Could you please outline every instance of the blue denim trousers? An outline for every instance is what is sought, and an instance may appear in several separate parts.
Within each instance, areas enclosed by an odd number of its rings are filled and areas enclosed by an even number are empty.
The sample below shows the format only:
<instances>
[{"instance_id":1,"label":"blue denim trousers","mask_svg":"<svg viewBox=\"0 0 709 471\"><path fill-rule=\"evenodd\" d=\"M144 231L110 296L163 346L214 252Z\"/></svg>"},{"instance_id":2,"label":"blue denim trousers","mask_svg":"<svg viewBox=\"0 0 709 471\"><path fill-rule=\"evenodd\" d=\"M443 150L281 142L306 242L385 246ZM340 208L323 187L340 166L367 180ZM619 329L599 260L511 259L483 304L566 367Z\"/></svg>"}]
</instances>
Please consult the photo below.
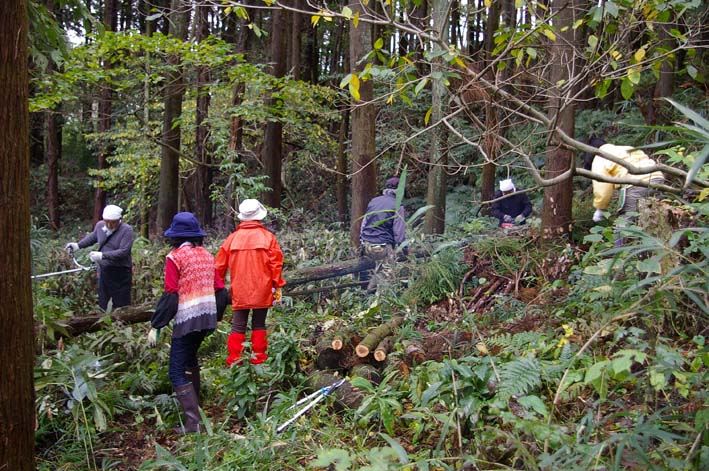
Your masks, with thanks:
<instances>
[{"instance_id":1,"label":"blue denim trousers","mask_svg":"<svg viewBox=\"0 0 709 471\"><path fill-rule=\"evenodd\" d=\"M210 331L205 330L190 333L177 338L173 337L171 343L169 359L169 367L168 371L170 380L174 388L188 384L190 382L185 373L188 368L197 367L198 363L197 352L202 342Z\"/></svg>"}]
</instances>

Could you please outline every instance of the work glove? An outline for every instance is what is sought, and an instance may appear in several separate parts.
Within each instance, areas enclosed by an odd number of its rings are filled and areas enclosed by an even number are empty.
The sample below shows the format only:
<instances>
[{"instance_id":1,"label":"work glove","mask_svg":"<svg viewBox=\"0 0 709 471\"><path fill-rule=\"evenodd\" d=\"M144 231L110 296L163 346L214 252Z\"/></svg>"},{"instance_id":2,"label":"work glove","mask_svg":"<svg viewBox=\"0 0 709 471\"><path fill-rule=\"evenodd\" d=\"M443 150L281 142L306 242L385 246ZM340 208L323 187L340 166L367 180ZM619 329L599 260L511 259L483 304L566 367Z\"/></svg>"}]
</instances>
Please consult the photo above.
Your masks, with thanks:
<instances>
[{"instance_id":1,"label":"work glove","mask_svg":"<svg viewBox=\"0 0 709 471\"><path fill-rule=\"evenodd\" d=\"M72 242L66 244L65 249L70 254L79 250L79 248L78 243Z\"/></svg>"},{"instance_id":2,"label":"work glove","mask_svg":"<svg viewBox=\"0 0 709 471\"><path fill-rule=\"evenodd\" d=\"M103 259L102 258L103 255L102 252L98 251L91 251L89 254L89 258L90 258L92 262L98 262Z\"/></svg>"},{"instance_id":3,"label":"work glove","mask_svg":"<svg viewBox=\"0 0 709 471\"><path fill-rule=\"evenodd\" d=\"M148 334L147 341L148 346L151 347L157 347L160 331L160 329L151 328Z\"/></svg>"},{"instance_id":4,"label":"work glove","mask_svg":"<svg viewBox=\"0 0 709 471\"><path fill-rule=\"evenodd\" d=\"M603 218L603 213L601 209L596 209L594 213L592 218L594 222L600 222Z\"/></svg>"},{"instance_id":5,"label":"work glove","mask_svg":"<svg viewBox=\"0 0 709 471\"><path fill-rule=\"evenodd\" d=\"M279 286L279 288L272 288L272 292L274 296L273 302L273 306L280 304L282 297L282 290Z\"/></svg>"},{"instance_id":6,"label":"work glove","mask_svg":"<svg viewBox=\"0 0 709 471\"><path fill-rule=\"evenodd\" d=\"M513 222L513 218L509 215L505 214L504 216L503 214L503 222L506 223L511 223Z\"/></svg>"},{"instance_id":7,"label":"work glove","mask_svg":"<svg viewBox=\"0 0 709 471\"><path fill-rule=\"evenodd\" d=\"M514 222L517 224L523 224L526 219L524 215L520 214L514 218Z\"/></svg>"}]
</instances>

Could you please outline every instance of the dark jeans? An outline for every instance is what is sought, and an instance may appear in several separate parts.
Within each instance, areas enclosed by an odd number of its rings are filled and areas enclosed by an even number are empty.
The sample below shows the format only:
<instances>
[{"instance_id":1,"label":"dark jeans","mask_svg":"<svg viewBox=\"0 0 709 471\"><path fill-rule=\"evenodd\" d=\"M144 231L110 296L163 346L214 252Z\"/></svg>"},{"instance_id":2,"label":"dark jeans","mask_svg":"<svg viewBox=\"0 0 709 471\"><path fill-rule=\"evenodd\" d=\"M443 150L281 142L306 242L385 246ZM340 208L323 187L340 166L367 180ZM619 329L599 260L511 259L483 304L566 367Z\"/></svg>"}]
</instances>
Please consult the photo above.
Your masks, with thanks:
<instances>
[{"instance_id":1,"label":"dark jeans","mask_svg":"<svg viewBox=\"0 0 709 471\"><path fill-rule=\"evenodd\" d=\"M190 383L185 373L187 369L198 366L197 352L203 340L212 331L206 330L192 332L181 337L173 337L171 343L169 362L169 378L174 388Z\"/></svg>"},{"instance_id":2,"label":"dark jeans","mask_svg":"<svg viewBox=\"0 0 709 471\"><path fill-rule=\"evenodd\" d=\"M245 334L247 325L249 312L252 311L252 322L251 324L252 330L266 330L265 321L268 310L267 308L259 308L261 309L245 310L237 310L232 313L232 332Z\"/></svg>"},{"instance_id":3,"label":"dark jeans","mask_svg":"<svg viewBox=\"0 0 709 471\"><path fill-rule=\"evenodd\" d=\"M99 305L103 310L107 309L109 299L112 299L112 307L115 308L131 305L131 299L132 275L132 269L125 267L102 267L99 272L98 283L98 299Z\"/></svg>"}]
</instances>

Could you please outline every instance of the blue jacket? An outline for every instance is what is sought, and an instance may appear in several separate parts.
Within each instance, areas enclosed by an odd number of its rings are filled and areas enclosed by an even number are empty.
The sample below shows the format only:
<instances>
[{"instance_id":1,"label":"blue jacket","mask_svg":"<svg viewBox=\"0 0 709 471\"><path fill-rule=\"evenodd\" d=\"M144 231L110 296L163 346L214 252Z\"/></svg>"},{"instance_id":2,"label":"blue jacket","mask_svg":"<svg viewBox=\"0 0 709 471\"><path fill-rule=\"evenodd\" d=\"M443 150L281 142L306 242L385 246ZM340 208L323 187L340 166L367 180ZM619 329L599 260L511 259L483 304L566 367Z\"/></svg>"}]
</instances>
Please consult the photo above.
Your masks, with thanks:
<instances>
[{"instance_id":1,"label":"blue jacket","mask_svg":"<svg viewBox=\"0 0 709 471\"><path fill-rule=\"evenodd\" d=\"M361 225L360 238L361 241L375 244L387 244L395 247L402 243L406 238L405 231L405 213L402 205L395 211L396 197L396 190L392 189L385 189L381 195L372 199L369 203Z\"/></svg>"}]
</instances>

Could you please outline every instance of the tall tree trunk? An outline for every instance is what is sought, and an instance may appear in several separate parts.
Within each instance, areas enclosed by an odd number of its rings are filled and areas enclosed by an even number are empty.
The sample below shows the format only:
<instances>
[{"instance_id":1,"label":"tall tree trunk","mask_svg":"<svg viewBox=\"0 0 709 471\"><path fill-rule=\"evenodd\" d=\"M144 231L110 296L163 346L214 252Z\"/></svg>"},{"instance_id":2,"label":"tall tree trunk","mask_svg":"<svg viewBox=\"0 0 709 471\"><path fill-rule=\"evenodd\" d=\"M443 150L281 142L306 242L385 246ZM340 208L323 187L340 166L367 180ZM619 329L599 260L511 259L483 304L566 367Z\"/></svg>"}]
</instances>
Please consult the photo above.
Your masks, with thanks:
<instances>
[{"instance_id":1,"label":"tall tree trunk","mask_svg":"<svg viewBox=\"0 0 709 471\"><path fill-rule=\"evenodd\" d=\"M302 26L303 16L299 13L293 12L289 14L291 22L290 54L290 66L291 74L294 80L300 80L301 76L301 46ZM297 9L302 9L302 0L293 0L294 7Z\"/></svg>"},{"instance_id":2,"label":"tall tree trunk","mask_svg":"<svg viewBox=\"0 0 709 471\"><path fill-rule=\"evenodd\" d=\"M359 238L361 219L365 212L369 201L376 192L376 169L373 161L375 156L375 118L376 110L372 102L373 96L373 85L371 79L360 83L360 102L356 103L352 113L351 147L352 157L352 189L351 193L350 234L351 244L355 247L359 246ZM349 42L350 69L352 73L360 72L365 64L357 64L362 58L372 50L372 28L370 23L360 21L356 27L350 23ZM362 18L366 13L365 0L356 0L349 5L354 15L359 14Z\"/></svg>"},{"instance_id":3,"label":"tall tree trunk","mask_svg":"<svg viewBox=\"0 0 709 471\"><path fill-rule=\"evenodd\" d=\"M495 188L496 161L498 151L500 147L499 143L498 134L502 130L498 127L499 122L497 110L488 100L485 104L485 116L486 122L485 129L483 133L483 149L485 154L489 160L484 163L482 171L481 190L481 201L489 201L494 198ZM502 0L494 0L489 9L487 20L485 27L485 35L483 41L486 62L491 62L493 59L494 39L494 34L499 27ZM484 214L489 214L489 206L484 206Z\"/></svg>"},{"instance_id":4,"label":"tall tree trunk","mask_svg":"<svg viewBox=\"0 0 709 471\"><path fill-rule=\"evenodd\" d=\"M103 83L99 104L99 127L100 143L97 160L97 166L98 170L103 170L107 168L107 156L110 152L110 146L106 137L111 127L111 120L113 92L109 85ZM116 31L117 19L116 0L105 0L105 5L103 23L106 31ZM104 190L101 186L97 186L94 195L93 219L94 223L101 219L103 209L106 204L106 194ZM112 61L106 58L103 62L103 68L108 73L113 67Z\"/></svg>"},{"instance_id":5,"label":"tall tree trunk","mask_svg":"<svg viewBox=\"0 0 709 471\"><path fill-rule=\"evenodd\" d=\"M574 0L553 0L552 5L552 14L557 14L555 24L559 36L551 47L551 67L549 84L551 84L548 113L561 129L570 136L574 134L575 106L572 100L574 91L554 84L567 83L577 72L573 69L578 66L577 59L574 55L574 45L577 41L576 36L577 30L573 29L575 8ZM542 215L542 231L544 239L556 239L569 234L572 227L572 198L573 192L572 179L570 178L562 182L545 188ZM545 167L545 178L553 178L568 170L573 163L573 152L560 146L558 138L553 134L547 152Z\"/></svg>"},{"instance_id":6,"label":"tall tree trunk","mask_svg":"<svg viewBox=\"0 0 709 471\"><path fill-rule=\"evenodd\" d=\"M429 234L442 234L445 230L445 222L447 183L447 171L448 158L447 133L440 121L443 117L445 100L447 90L442 80L432 80L432 105L431 122L435 127L431 130L429 167L428 174L427 204L434 207L425 214L424 231ZM445 44L447 40L448 23L447 10L448 2L444 0L433 0L431 4L433 28ZM433 60L432 67L432 73L442 72L445 66L440 55ZM440 50L440 46L436 44L433 51L435 56Z\"/></svg>"},{"instance_id":7,"label":"tall tree trunk","mask_svg":"<svg viewBox=\"0 0 709 471\"><path fill-rule=\"evenodd\" d=\"M47 179L47 193L46 202L50 227L54 230L60 229L59 199L58 174L59 163L62 153L61 144L62 140L61 109L58 105L58 107L45 113L46 123L46 155Z\"/></svg>"},{"instance_id":8,"label":"tall tree trunk","mask_svg":"<svg viewBox=\"0 0 709 471\"><path fill-rule=\"evenodd\" d=\"M236 51L244 55L246 61L250 36L246 20L240 19L241 20L234 19L234 23L238 21L238 35L236 32L237 28L236 23L233 27L234 32L233 37ZM229 148L232 152L241 148L243 136L243 126L240 117L235 115L231 120ZM235 107L241 104L242 100L242 96L245 90L245 84L242 82L236 82L233 87L231 105ZM231 18L234 12L227 18Z\"/></svg>"},{"instance_id":9,"label":"tall tree trunk","mask_svg":"<svg viewBox=\"0 0 709 471\"><path fill-rule=\"evenodd\" d=\"M54 230L60 229L59 201L58 174L59 161L61 157L62 130L61 117L61 110L60 105L50 110L45 113L45 161L47 170L46 203L50 227ZM51 75L56 69L56 64L52 58L48 56L46 70L47 75ZM56 13L57 7L53 0L47 0L45 3L48 11L55 17L57 17Z\"/></svg>"},{"instance_id":10,"label":"tall tree trunk","mask_svg":"<svg viewBox=\"0 0 709 471\"><path fill-rule=\"evenodd\" d=\"M34 356L34 342L31 285L29 178L28 50L27 45L28 21L26 0L3 0L0 4L0 96L0 193L0 264L3 268L0 285L2 328L0 332L0 363L3 369L0 393L0 470L31 471L35 469L34 452L34 431L35 419L33 378Z\"/></svg>"},{"instance_id":11,"label":"tall tree trunk","mask_svg":"<svg viewBox=\"0 0 709 471\"><path fill-rule=\"evenodd\" d=\"M341 114L340 126L338 136L337 172L336 183L336 191L338 214L338 220L344 224L347 220L348 213L347 208L347 160L346 141L348 136L349 124L349 111L345 110Z\"/></svg>"},{"instance_id":12,"label":"tall tree trunk","mask_svg":"<svg viewBox=\"0 0 709 471\"><path fill-rule=\"evenodd\" d=\"M170 225L173 217L178 211L179 187L179 160L181 141L181 127L173 123L181 116L183 98L185 90L184 79L182 69L177 67L168 75L167 80L163 120L162 143L160 173L160 180L157 219L157 229L161 232L167 229ZM190 0L172 0L169 17L171 35L184 41L187 37L190 4ZM173 55L169 60L172 65L177 66L181 59Z\"/></svg>"},{"instance_id":13,"label":"tall tree trunk","mask_svg":"<svg viewBox=\"0 0 709 471\"><path fill-rule=\"evenodd\" d=\"M262 195L262 199L269 207L280 208L282 187L281 176L283 153L283 124L278 120L273 119L267 122L265 131L262 161L264 166L264 171L269 179L268 184L271 189ZM275 9L273 13L271 28L271 46L270 51L272 66L271 74L279 79L285 75L286 63L285 33L286 25L286 12L282 9ZM270 106L276 106L276 99L270 99Z\"/></svg>"},{"instance_id":14,"label":"tall tree trunk","mask_svg":"<svg viewBox=\"0 0 709 471\"><path fill-rule=\"evenodd\" d=\"M659 73L659 77L654 90L652 106L656 109L654 113L655 122L646 123L650 125L661 124L666 124L670 117L667 113L663 112L669 105L660 98L671 98L674 88L675 59L676 54L662 61ZM667 24L660 24L658 34L661 39L663 46L669 50L673 47L674 41L669 30L671 25Z\"/></svg>"},{"instance_id":15,"label":"tall tree trunk","mask_svg":"<svg viewBox=\"0 0 709 471\"><path fill-rule=\"evenodd\" d=\"M319 83L319 64L320 60L318 38L318 28L307 28L307 32L305 48L305 62L306 72L304 80L314 84Z\"/></svg>"},{"instance_id":16,"label":"tall tree trunk","mask_svg":"<svg viewBox=\"0 0 709 471\"><path fill-rule=\"evenodd\" d=\"M209 126L206 121L209 113L210 97L207 85L211 80L208 67L199 67L197 73L196 135L195 139L196 161L202 163L196 168L192 181L192 185L194 198L192 206L199 221L206 226L211 226L213 222L212 205L209 191L212 183L213 172L211 167L212 159L209 143ZM211 7L198 3L195 21L195 39L199 42L204 40L209 34L208 14Z\"/></svg>"}]
</instances>

